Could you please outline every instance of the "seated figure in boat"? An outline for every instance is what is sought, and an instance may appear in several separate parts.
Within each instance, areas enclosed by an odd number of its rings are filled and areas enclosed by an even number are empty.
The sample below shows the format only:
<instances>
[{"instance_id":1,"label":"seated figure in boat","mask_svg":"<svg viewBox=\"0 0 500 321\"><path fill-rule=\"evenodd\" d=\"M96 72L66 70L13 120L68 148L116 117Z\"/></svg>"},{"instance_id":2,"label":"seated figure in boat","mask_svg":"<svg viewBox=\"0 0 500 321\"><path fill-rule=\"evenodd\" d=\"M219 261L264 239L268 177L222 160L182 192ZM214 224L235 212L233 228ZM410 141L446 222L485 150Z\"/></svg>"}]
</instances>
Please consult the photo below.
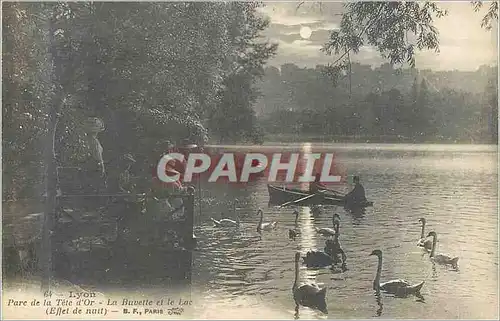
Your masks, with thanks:
<instances>
[{"instance_id":1,"label":"seated figure in boat","mask_svg":"<svg viewBox=\"0 0 500 321\"><path fill-rule=\"evenodd\" d=\"M357 204L361 204L367 201L365 194L365 190L363 186L361 185L359 176L354 176L353 181L355 185L352 191L348 193L345 197L345 205L346 207L350 207Z\"/></svg>"},{"instance_id":2,"label":"seated figure in boat","mask_svg":"<svg viewBox=\"0 0 500 321\"><path fill-rule=\"evenodd\" d=\"M325 187L320 181L321 176L318 172L315 176L315 178L314 182L310 183L309 188L309 192L312 193L316 193L320 192L325 189L326 189L326 185Z\"/></svg>"}]
</instances>

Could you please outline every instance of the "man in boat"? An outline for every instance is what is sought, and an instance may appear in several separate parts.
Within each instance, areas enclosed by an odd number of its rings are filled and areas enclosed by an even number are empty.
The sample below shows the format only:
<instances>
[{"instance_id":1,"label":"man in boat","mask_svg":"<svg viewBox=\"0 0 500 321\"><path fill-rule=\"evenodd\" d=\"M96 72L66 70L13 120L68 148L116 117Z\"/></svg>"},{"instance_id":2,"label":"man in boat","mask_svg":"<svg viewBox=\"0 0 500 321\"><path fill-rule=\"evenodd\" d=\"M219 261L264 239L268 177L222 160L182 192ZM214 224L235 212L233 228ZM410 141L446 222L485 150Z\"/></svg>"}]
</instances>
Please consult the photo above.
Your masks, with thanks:
<instances>
[{"instance_id":1,"label":"man in boat","mask_svg":"<svg viewBox=\"0 0 500 321\"><path fill-rule=\"evenodd\" d=\"M313 194L320 192L323 192L326 188L320 181L321 176L318 172L315 176L315 178L314 182L310 183L309 187L309 191L312 195Z\"/></svg>"},{"instance_id":2,"label":"man in boat","mask_svg":"<svg viewBox=\"0 0 500 321\"><path fill-rule=\"evenodd\" d=\"M355 185L352 191L347 194L344 199L345 203L345 207L351 207L352 205L361 204L367 201L366 197L365 196L365 190L363 186L361 185L359 176L353 176L353 181Z\"/></svg>"}]
</instances>

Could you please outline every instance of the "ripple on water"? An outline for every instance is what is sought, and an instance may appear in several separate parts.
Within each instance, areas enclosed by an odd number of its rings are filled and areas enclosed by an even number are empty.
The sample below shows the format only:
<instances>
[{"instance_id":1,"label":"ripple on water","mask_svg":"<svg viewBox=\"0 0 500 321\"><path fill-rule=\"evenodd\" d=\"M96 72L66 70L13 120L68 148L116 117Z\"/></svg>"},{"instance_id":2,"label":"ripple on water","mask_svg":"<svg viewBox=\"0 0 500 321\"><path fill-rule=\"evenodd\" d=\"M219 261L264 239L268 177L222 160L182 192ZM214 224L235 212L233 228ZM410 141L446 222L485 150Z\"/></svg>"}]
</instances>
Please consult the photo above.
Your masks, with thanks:
<instances>
[{"instance_id":1,"label":"ripple on water","mask_svg":"<svg viewBox=\"0 0 500 321\"><path fill-rule=\"evenodd\" d=\"M302 233L295 241L288 240L288 229L295 228L292 209L266 208L268 199L266 182L256 182L247 191L212 185L211 195L229 200L233 197L244 200L249 208L238 210L242 224L239 229L216 229L211 226L210 217L219 217L221 209L204 208L201 217L197 218L196 234L199 239L199 250L195 254L195 283L216 293L216 306L232 311L236 307L249 311L263 312L269 306L274 310L264 317L292 318L294 306L291 291L294 275L294 252L299 251L303 253L310 249L322 249L326 238L315 234L314 227L330 227L332 213L339 213L341 217L340 241L347 255L347 273L333 274L329 269L309 270L301 265L300 280L323 283L328 287L327 296L330 318L372 318L380 311L382 318L497 318L498 294L497 284L498 236L496 153L454 151L449 158L446 153L422 152L414 153L391 150L365 153L358 149L353 157L348 150L343 150L338 159L352 171L360 174L369 198L376 204L363 215L357 216L346 213L340 208L325 208L320 216L312 216L307 208L301 208L298 226ZM371 289L377 266L377 258L368 255L376 248L383 250L382 281L402 277L412 282L426 281L422 292L426 304L421 304L414 298L402 300L384 296L378 302ZM438 252L460 257L458 273L431 263L428 255L415 245L420 237L421 227L417 220L421 217L427 218L426 232L433 230L438 233ZM277 230L258 234L256 228L259 218L255 213L260 206L264 209L266 221L279 221ZM325 316L304 308L299 318L316 319ZM243 318L243 312L236 314L236 318Z\"/></svg>"}]
</instances>

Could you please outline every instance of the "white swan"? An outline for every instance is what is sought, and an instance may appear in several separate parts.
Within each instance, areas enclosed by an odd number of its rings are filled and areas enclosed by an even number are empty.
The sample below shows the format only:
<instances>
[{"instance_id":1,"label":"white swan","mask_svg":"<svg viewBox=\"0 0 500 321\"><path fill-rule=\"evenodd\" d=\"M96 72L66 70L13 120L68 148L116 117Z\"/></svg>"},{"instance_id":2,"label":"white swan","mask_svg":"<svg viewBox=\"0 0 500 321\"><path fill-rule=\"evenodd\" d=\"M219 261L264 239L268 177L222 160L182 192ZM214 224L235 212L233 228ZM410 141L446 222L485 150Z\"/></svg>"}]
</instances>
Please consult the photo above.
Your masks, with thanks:
<instances>
[{"instance_id":1,"label":"white swan","mask_svg":"<svg viewBox=\"0 0 500 321\"><path fill-rule=\"evenodd\" d=\"M293 297L296 305L295 310L297 313L300 305L321 311L325 314L329 314L328 313L326 302L326 288L321 288L316 284L298 284L299 274L299 262L301 254L298 251L295 255L295 279L292 288Z\"/></svg>"},{"instance_id":2,"label":"white swan","mask_svg":"<svg viewBox=\"0 0 500 321\"><path fill-rule=\"evenodd\" d=\"M377 292L381 290L387 293L394 294L400 296L405 296L409 294L420 294L420 291L426 281L423 281L414 285L411 284L407 281L402 279L392 280L382 283L380 283L380 279L382 267L382 250L373 250L370 255L376 255L378 258L378 264L376 276L373 282L373 289Z\"/></svg>"},{"instance_id":3,"label":"white swan","mask_svg":"<svg viewBox=\"0 0 500 321\"><path fill-rule=\"evenodd\" d=\"M320 234L320 235L328 237L335 236L336 234L336 230L331 228L319 228L315 227L316 233ZM333 219L334 226L338 226L335 224L340 221L340 218L338 214L334 214Z\"/></svg>"},{"instance_id":4,"label":"white swan","mask_svg":"<svg viewBox=\"0 0 500 321\"><path fill-rule=\"evenodd\" d=\"M214 227L232 227L239 226L240 224L239 218L238 216L236 221L229 219L227 219L225 218L218 221L213 218L210 219L214 222Z\"/></svg>"},{"instance_id":5,"label":"white swan","mask_svg":"<svg viewBox=\"0 0 500 321\"><path fill-rule=\"evenodd\" d=\"M428 239L426 239L425 235L425 231L426 219L424 218L420 218L418 221L422 223L421 236L419 241L417 244L417 246L424 248L427 252L431 251L432 247L432 241Z\"/></svg>"},{"instance_id":6,"label":"white swan","mask_svg":"<svg viewBox=\"0 0 500 321\"><path fill-rule=\"evenodd\" d=\"M433 239L431 252L429 256L435 263L443 265L450 265L454 268L457 269L458 267L458 263L459 257L453 257L453 258L447 255L441 254L435 255L436 246L437 240L437 236L436 232L432 231L428 233L427 237L433 236Z\"/></svg>"},{"instance_id":7,"label":"white swan","mask_svg":"<svg viewBox=\"0 0 500 321\"><path fill-rule=\"evenodd\" d=\"M233 211L236 216L236 220L237 221L225 218L224 218L220 220L216 220L213 218L211 218L212 222L214 223L214 227L237 227L240 225L240 221L239 216L236 212L236 207L237 206L233 205Z\"/></svg>"},{"instance_id":8,"label":"white swan","mask_svg":"<svg viewBox=\"0 0 500 321\"><path fill-rule=\"evenodd\" d=\"M336 234L333 239L328 239L325 241L325 245L324 252L330 255L333 259L335 264L342 262L346 263L345 262L345 254L343 250L339 241L339 226L340 222L336 221L335 224L335 228ZM337 254L342 254L342 260L341 262Z\"/></svg>"},{"instance_id":9,"label":"white swan","mask_svg":"<svg viewBox=\"0 0 500 321\"><path fill-rule=\"evenodd\" d=\"M257 232L261 232L262 230L269 231L274 229L277 227L277 223L276 221L263 223L263 213L262 209L258 209L258 214L260 214L260 219L259 223L257 227Z\"/></svg>"}]
</instances>

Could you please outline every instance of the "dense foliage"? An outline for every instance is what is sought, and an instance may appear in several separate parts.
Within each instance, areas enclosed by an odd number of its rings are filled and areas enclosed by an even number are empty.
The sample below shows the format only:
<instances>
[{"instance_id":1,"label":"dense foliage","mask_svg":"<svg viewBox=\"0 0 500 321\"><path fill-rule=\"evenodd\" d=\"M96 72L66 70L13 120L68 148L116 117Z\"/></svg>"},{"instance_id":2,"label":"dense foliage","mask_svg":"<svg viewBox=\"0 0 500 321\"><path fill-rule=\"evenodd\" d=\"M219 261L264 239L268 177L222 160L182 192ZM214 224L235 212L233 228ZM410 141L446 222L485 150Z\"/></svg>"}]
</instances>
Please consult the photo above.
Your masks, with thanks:
<instances>
[{"instance_id":1,"label":"dense foliage","mask_svg":"<svg viewBox=\"0 0 500 321\"><path fill-rule=\"evenodd\" d=\"M335 59L324 70L332 79L335 84L342 75L351 75L350 70L352 56L358 53L363 46L370 46L374 48L393 65L402 66L406 64L415 68L415 52L423 50L433 50L439 53L439 32L434 25L434 21L448 14L446 10L441 9L438 3L429 1L406 1L376 2L360 1L345 3L339 28L331 31L330 38L323 46L322 51L329 55L335 55ZM490 30L493 22L498 20L498 1L491 1L481 23L482 28ZM483 6L483 1L471 1L475 12L479 11Z\"/></svg>"},{"instance_id":2,"label":"dense foliage","mask_svg":"<svg viewBox=\"0 0 500 321\"><path fill-rule=\"evenodd\" d=\"M97 117L103 120L106 129L98 135L103 147L103 157L108 169L118 167L124 154L130 152L141 166L140 170L149 178L149 168L169 142L178 143L188 138L195 143L205 143L210 135L244 135L255 132L252 104L255 95L254 82L267 59L274 53L275 47L258 38L267 22L257 14L258 4L217 2L147 3L66 2L62 3L3 3L3 67L3 111L4 199L13 199L23 196L32 196L43 190L43 152L47 144L49 110L54 107L58 113L55 149L60 166L81 166L92 152L84 125L88 117ZM227 115L225 109L237 108L247 114L245 120L246 128L239 126L237 120L229 118L224 126L220 126L216 115Z\"/></svg>"},{"instance_id":3,"label":"dense foliage","mask_svg":"<svg viewBox=\"0 0 500 321\"><path fill-rule=\"evenodd\" d=\"M263 133L256 125L256 118L254 110L254 105L260 94L256 83L264 74L264 66L267 60L276 53L277 45L268 43L259 37L259 33L268 27L269 20L255 14L255 10L259 5L255 3L241 3L235 2L233 9L231 27L229 31L231 43L237 50L237 54L231 65L232 72L223 82L223 89L219 91L220 105L208 115L210 128L217 129L213 133L220 142L248 141L254 143L262 143Z\"/></svg>"},{"instance_id":4,"label":"dense foliage","mask_svg":"<svg viewBox=\"0 0 500 321\"><path fill-rule=\"evenodd\" d=\"M257 105L267 131L274 134L287 134L315 136L328 140L389 141L421 142L428 141L436 142L497 143L498 104L497 99L497 68L481 67L476 73L451 71L443 72L419 71L415 69L415 53L421 50L439 51L439 32L434 25L435 20L449 14L436 3L428 1L410 2L405 1L387 2L372 2L365 1L344 3L339 29L331 30L329 39L321 50L332 57L332 63L326 66L318 66L314 69L302 69L292 64L281 65L281 70L269 68L262 84L264 95ZM369 66L352 63L352 58L364 45L373 48L389 62L374 70ZM488 31L498 19L498 1L492 1L488 5L480 25ZM473 10L477 12L484 6L482 1L472 1ZM411 69L400 69L407 66Z\"/></svg>"},{"instance_id":5,"label":"dense foliage","mask_svg":"<svg viewBox=\"0 0 500 321\"><path fill-rule=\"evenodd\" d=\"M438 50L439 46L438 31L433 25L433 20L446 15L446 11L440 9L436 3L426 1L424 2L352 2L344 4L344 11L339 29L331 31L330 39L321 50L328 54L334 54L339 56L327 70L337 81L341 71L349 70L351 55L359 53L361 47L367 45L376 48L381 55L389 60L391 64L398 65L409 63L410 67L415 67L415 52L422 49Z\"/></svg>"}]
</instances>

